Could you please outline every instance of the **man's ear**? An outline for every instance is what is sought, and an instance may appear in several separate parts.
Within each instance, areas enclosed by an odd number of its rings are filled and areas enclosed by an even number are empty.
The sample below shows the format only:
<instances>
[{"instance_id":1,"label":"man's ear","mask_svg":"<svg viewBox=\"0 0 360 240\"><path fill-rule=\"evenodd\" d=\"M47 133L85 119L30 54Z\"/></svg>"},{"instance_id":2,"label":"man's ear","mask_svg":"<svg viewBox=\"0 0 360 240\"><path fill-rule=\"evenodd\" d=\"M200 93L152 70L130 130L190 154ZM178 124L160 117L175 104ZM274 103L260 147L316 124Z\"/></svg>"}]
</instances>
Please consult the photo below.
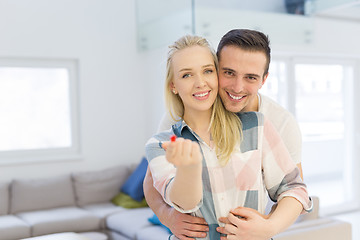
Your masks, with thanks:
<instances>
[{"instance_id":1,"label":"man's ear","mask_svg":"<svg viewBox=\"0 0 360 240\"><path fill-rule=\"evenodd\" d=\"M263 88L262 87L265 83L269 74L269 72L265 75L264 76L262 82L262 83L259 89Z\"/></svg>"}]
</instances>

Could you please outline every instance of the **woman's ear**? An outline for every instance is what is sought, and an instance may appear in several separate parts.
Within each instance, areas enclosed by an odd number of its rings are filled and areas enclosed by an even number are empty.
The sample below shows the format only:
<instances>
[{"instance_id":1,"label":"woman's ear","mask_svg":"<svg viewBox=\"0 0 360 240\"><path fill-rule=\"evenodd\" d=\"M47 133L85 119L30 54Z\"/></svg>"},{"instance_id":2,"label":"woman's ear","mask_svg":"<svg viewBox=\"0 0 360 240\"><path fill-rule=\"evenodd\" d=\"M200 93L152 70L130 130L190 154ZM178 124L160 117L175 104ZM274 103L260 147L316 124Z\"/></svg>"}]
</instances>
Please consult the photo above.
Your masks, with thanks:
<instances>
[{"instance_id":1,"label":"woman's ear","mask_svg":"<svg viewBox=\"0 0 360 240\"><path fill-rule=\"evenodd\" d=\"M169 86L170 86L171 91L175 94L179 93L177 92L175 86L173 82L170 82Z\"/></svg>"}]
</instances>

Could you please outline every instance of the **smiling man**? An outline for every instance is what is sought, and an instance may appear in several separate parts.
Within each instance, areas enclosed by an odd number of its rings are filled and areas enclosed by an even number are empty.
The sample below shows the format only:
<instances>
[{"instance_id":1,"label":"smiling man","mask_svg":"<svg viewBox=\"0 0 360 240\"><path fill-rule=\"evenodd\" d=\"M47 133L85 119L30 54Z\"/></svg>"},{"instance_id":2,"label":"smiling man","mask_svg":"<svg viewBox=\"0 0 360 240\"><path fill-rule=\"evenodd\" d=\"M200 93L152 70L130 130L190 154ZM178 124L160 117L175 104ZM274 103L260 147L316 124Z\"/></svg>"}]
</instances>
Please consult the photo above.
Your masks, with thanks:
<instances>
[{"instance_id":1,"label":"smiling man","mask_svg":"<svg viewBox=\"0 0 360 240\"><path fill-rule=\"evenodd\" d=\"M263 113L266 118L270 120L279 133L289 152L293 160L300 170L302 177L301 160L301 154L302 142L301 135L298 124L292 114L271 99L258 93L265 82L269 74L270 54L269 40L267 36L260 32L252 30L242 29L234 29L225 34L218 45L217 54L219 61L219 69L218 73L219 81L219 93L225 107L228 111L235 112L240 112L257 111ZM206 236L208 229L206 222L201 218L193 217L189 215L180 213L170 207L163 201L161 196L152 185L153 183L150 171L148 171L144 181L144 191L147 202L163 224L170 228L174 235L181 240L187 240ZM163 119L159 127L159 131L169 129L174 122L167 114ZM252 226L259 228L261 223L261 216L254 216ZM250 231L247 233L241 233L249 239L253 239ZM223 228L218 229L223 233L227 233Z\"/></svg>"}]
</instances>

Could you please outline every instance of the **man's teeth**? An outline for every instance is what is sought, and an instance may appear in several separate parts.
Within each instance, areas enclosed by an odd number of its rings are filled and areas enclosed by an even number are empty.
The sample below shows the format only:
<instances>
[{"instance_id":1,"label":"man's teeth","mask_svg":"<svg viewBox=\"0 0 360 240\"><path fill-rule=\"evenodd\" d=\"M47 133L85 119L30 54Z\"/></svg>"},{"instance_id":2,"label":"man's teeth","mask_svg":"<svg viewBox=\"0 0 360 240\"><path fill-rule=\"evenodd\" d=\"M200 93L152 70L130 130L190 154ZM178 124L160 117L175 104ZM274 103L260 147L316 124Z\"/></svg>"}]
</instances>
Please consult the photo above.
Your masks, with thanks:
<instances>
[{"instance_id":1,"label":"man's teeth","mask_svg":"<svg viewBox=\"0 0 360 240\"><path fill-rule=\"evenodd\" d=\"M244 96L235 96L229 93L229 95L232 99L239 100Z\"/></svg>"},{"instance_id":2,"label":"man's teeth","mask_svg":"<svg viewBox=\"0 0 360 240\"><path fill-rule=\"evenodd\" d=\"M205 93L198 94L194 94L195 97L203 97L209 94L209 92L205 92Z\"/></svg>"}]
</instances>

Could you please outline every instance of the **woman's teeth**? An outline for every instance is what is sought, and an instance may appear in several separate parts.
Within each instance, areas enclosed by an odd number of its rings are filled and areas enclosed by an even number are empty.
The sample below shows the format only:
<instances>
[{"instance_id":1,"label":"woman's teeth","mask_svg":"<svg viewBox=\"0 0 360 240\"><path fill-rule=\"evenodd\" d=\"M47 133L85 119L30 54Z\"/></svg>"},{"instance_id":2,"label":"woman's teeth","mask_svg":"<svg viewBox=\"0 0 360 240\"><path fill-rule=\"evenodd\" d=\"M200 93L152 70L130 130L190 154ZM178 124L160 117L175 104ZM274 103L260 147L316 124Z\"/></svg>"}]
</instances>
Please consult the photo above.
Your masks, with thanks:
<instances>
[{"instance_id":1,"label":"woman's teeth","mask_svg":"<svg viewBox=\"0 0 360 240\"><path fill-rule=\"evenodd\" d=\"M203 97L209 94L209 92L205 92L205 93L198 94L194 94L195 97Z\"/></svg>"}]
</instances>

